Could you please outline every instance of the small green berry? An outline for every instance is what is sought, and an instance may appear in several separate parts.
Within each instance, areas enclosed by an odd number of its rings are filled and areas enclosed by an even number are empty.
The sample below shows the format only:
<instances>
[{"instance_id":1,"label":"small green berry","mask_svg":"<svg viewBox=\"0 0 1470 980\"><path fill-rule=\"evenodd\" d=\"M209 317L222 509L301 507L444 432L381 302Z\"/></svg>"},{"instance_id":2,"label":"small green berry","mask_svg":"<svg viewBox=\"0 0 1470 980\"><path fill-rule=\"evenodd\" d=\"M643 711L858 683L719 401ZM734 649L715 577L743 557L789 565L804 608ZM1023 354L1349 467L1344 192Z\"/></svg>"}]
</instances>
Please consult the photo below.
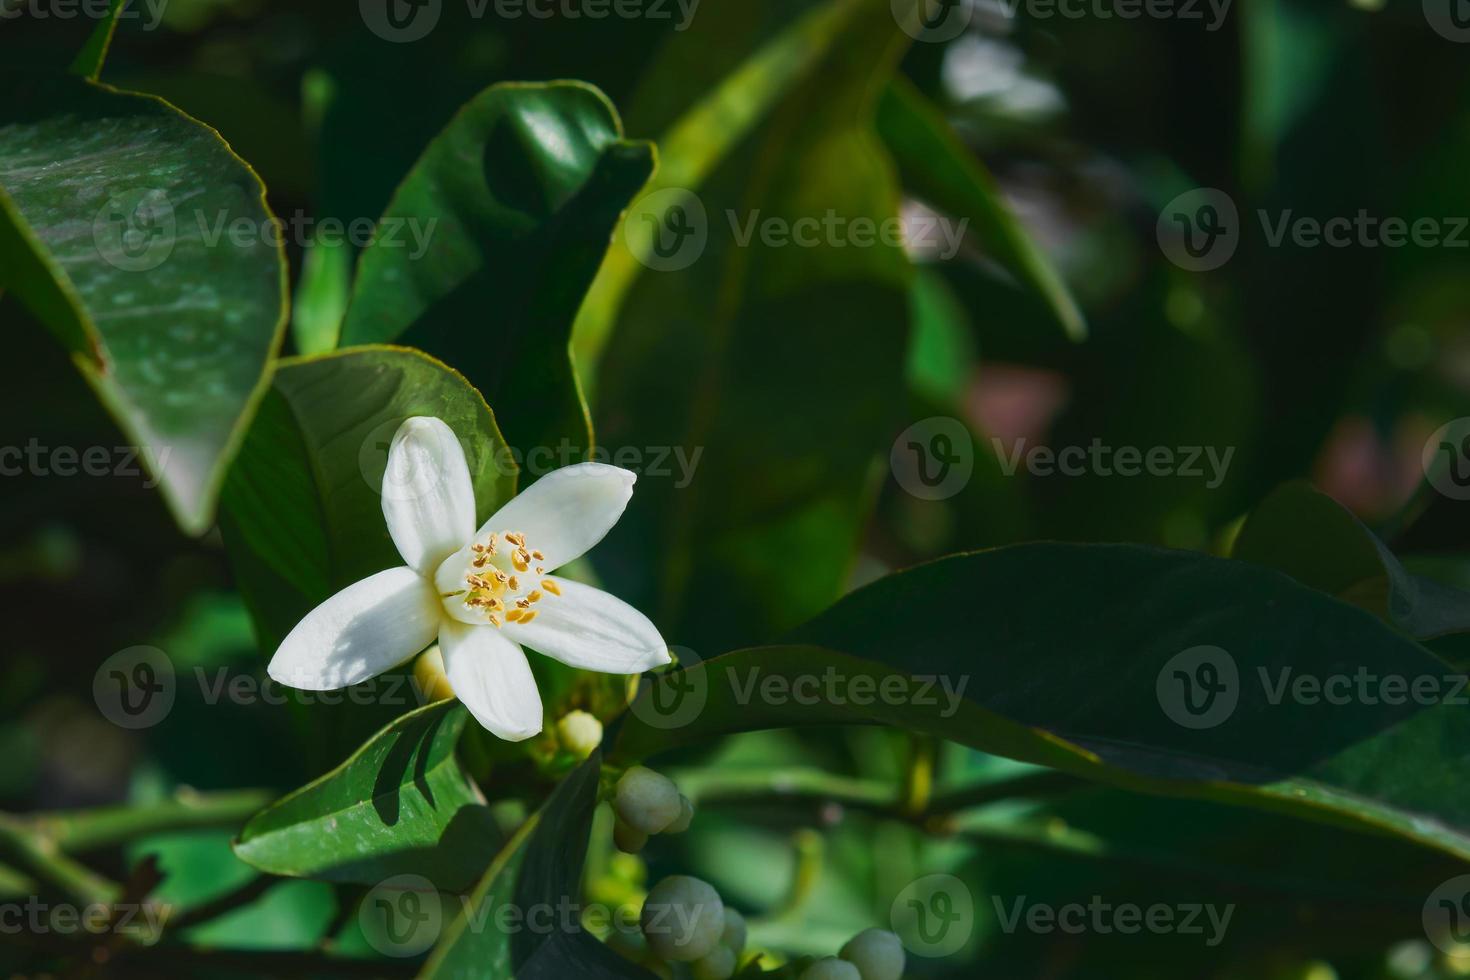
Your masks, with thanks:
<instances>
[{"instance_id":1,"label":"small green berry","mask_svg":"<svg viewBox=\"0 0 1470 980\"><path fill-rule=\"evenodd\" d=\"M875 928L869 928L859 933L846 943L840 951L840 958L854 964L861 976L861 980L901 980L905 962L905 955L901 940L894 932Z\"/></svg>"},{"instance_id":2,"label":"small green berry","mask_svg":"<svg viewBox=\"0 0 1470 980\"><path fill-rule=\"evenodd\" d=\"M811 964L801 974L799 980L865 980L856 967L850 963L835 957L826 957Z\"/></svg>"},{"instance_id":3,"label":"small green berry","mask_svg":"<svg viewBox=\"0 0 1470 980\"><path fill-rule=\"evenodd\" d=\"M744 950L747 938L747 930L746 923L741 913L727 905L724 912L724 927L722 936L720 941L722 945L731 949L737 956Z\"/></svg>"},{"instance_id":4,"label":"small green berry","mask_svg":"<svg viewBox=\"0 0 1470 980\"><path fill-rule=\"evenodd\" d=\"M615 811L626 823L646 834L659 834L679 817L681 808L679 792L674 783L666 777L645 767L636 766L627 770L617 783L613 803Z\"/></svg>"},{"instance_id":5,"label":"small green berry","mask_svg":"<svg viewBox=\"0 0 1470 980\"><path fill-rule=\"evenodd\" d=\"M600 721L590 713L580 710L574 710L563 716L557 723L557 733L560 744L568 751L578 758L586 758L602 743L603 727Z\"/></svg>"},{"instance_id":6,"label":"small green berry","mask_svg":"<svg viewBox=\"0 0 1470 980\"><path fill-rule=\"evenodd\" d=\"M692 964L691 969L693 980L729 980L734 974L737 964L736 952L726 946L720 945L706 955Z\"/></svg>"},{"instance_id":7,"label":"small green berry","mask_svg":"<svg viewBox=\"0 0 1470 980\"><path fill-rule=\"evenodd\" d=\"M703 958L718 946L724 929L724 905L715 889L706 882L688 876L674 875L661 880L649 893L640 916L640 923L651 951L664 960L690 962Z\"/></svg>"},{"instance_id":8,"label":"small green berry","mask_svg":"<svg viewBox=\"0 0 1470 980\"><path fill-rule=\"evenodd\" d=\"M618 849L629 854L639 853L646 845L648 840L647 834L628 824L619 817L615 819L613 838Z\"/></svg>"},{"instance_id":9,"label":"small green berry","mask_svg":"<svg viewBox=\"0 0 1470 980\"><path fill-rule=\"evenodd\" d=\"M694 807L687 797L681 794L679 798L680 802L680 814L661 833L674 834L681 833L687 830L691 824L694 816Z\"/></svg>"}]
</instances>

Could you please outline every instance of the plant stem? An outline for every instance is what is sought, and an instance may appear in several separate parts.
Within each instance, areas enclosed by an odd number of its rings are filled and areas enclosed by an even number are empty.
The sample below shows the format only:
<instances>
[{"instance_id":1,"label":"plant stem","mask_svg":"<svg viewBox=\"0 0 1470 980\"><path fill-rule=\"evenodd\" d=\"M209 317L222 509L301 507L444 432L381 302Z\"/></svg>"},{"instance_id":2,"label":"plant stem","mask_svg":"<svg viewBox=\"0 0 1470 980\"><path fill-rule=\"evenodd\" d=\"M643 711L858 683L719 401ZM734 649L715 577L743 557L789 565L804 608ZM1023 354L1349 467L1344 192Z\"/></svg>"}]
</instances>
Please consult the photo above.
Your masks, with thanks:
<instances>
[{"instance_id":1,"label":"plant stem","mask_svg":"<svg viewBox=\"0 0 1470 980\"><path fill-rule=\"evenodd\" d=\"M832 803L943 830L953 814L1008 799L1052 796L1090 785L1085 781L1063 773L1049 771L1029 772L1005 779L984 782L936 794L912 781L901 791L882 781L839 776L815 769L769 769L765 770L685 770L668 774L696 804L757 803L772 801L815 804Z\"/></svg>"},{"instance_id":2,"label":"plant stem","mask_svg":"<svg viewBox=\"0 0 1470 980\"><path fill-rule=\"evenodd\" d=\"M36 832L12 816L0 814L0 858L15 866L20 872L30 874L43 887L51 887L80 905L105 904L116 898L122 889L117 884L97 874L61 852L54 840Z\"/></svg>"},{"instance_id":3,"label":"plant stem","mask_svg":"<svg viewBox=\"0 0 1470 980\"><path fill-rule=\"evenodd\" d=\"M275 798L269 791L249 789L215 793L202 793L183 787L169 799L155 803L111 806L72 812L42 813L23 818L26 827L66 851L82 852L126 841L139 836L173 830L216 827L237 827Z\"/></svg>"}]
</instances>

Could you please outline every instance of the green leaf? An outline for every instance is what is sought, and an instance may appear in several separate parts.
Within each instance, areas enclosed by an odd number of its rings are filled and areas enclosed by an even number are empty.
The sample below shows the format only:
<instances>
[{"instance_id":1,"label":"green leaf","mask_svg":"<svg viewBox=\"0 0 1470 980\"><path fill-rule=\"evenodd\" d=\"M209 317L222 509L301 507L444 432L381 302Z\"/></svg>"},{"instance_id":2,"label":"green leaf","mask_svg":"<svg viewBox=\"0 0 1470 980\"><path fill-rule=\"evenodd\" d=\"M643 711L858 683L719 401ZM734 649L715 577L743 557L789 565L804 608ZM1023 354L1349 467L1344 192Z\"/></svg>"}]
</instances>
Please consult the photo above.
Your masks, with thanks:
<instances>
[{"instance_id":1,"label":"green leaf","mask_svg":"<svg viewBox=\"0 0 1470 980\"><path fill-rule=\"evenodd\" d=\"M109 0L109 7L106 14L93 29L81 51L80 50L69 68L70 73L95 81L98 77L115 32L119 13L127 0Z\"/></svg>"},{"instance_id":2,"label":"green leaf","mask_svg":"<svg viewBox=\"0 0 1470 980\"><path fill-rule=\"evenodd\" d=\"M707 214L707 237L681 239L685 268L651 270L637 280L621 309L617 331L602 357L598 395L600 439L612 447L668 447L695 462L687 485L672 477L645 477L600 561L618 560L617 579L627 598L653 615L667 637L696 648L716 642L757 641L812 615L841 593L871 503L875 456L887 451L898 394L903 391L911 266L900 248L876 238L863 245L825 239L814 247L773 244L756 231L745 241L734 226L773 221L792 228L834 214L879 223L897 221L899 201L894 175L872 132L870 94L902 51L889 7L863 6L857 14L838 4L848 19L845 37L732 157L726 159L685 206ZM690 28L672 46L694 46L683 59L720 44L722 26L717 15Z\"/></svg>"},{"instance_id":3,"label":"green leaf","mask_svg":"<svg viewBox=\"0 0 1470 980\"><path fill-rule=\"evenodd\" d=\"M1208 798L1389 832L1465 857L1470 856L1470 790L1444 784L1470 734L1470 721L1459 706L1380 696L1385 678L1433 678L1440 698L1454 696L1458 681L1443 663L1369 614L1250 563L1127 545L1031 544L948 558L879 580L789 635L790 645L741 650L662 678L637 702L617 745L618 758L640 758L698 737L786 725L868 722L933 733L983 750L1147 792ZM1188 673L1194 662L1174 658L1201 646L1212 647L1223 691L1203 704L1221 708L1207 717L1184 711L1176 669ZM1370 677L1369 696L1310 700L1293 693L1299 678L1357 677ZM705 691L706 704L682 727L663 727L678 715L658 713L679 687ZM805 676L805 696L770 696L763 684L785 685ZM809 697L811 684L839 684L840 699L829 694Z\"/></svg>"},{"instance_id":4,"label":"green leaf","mask_svg":"<svg viewBox=\"0 0 1470 980\"><path fill-rule=\"evenodd\" d=\"M212 524L215 499L226 466L267 383L266 372L285 320L286 268L259 180L214 131L161 101L73 78L11 79L9 97L0 115L0 277L71 349L75 362L128 437L138 443L181 527L200 534ZM237 221L249 234L227 233Z\"/></svg>"},{"instance_id":5,"label":"green leaf","mask_svg":"<svg viewBox=\"0 0 1470 980\"><path fill-rule=\"evenodd\" d=\"M411 873L426 876L444 890L467 888L491 862L500 843L498 829L477 787L459 765L454 751L468 715L456 700L436 702L402 716L382 730L339 767L262 811L246 824L234 846L236 855L257 869L274 874L371 885L393 875Z\"/></svg>"},{"instance_id":6,"label":"green leaf","mask_svg":"<svg viewBox=\"0 0 1470 980\"><path fill-rule=\"evenodd\" d=\"M1276 568L1310 587L1362 606L1420 640L1470 631L1470 594L1431 579L1411 574L1382 542L1354 514L1304 481L1291 481L1276 489L1252 511L1235 541L1232 554L1234 558Z\"/></svg>"},{"instance_id":7,"label":"green leaf","mask_svg":"<svg viewBox=\"0 0 1470 980\"><path fill-rule=\"evenodd\" d=\"M624 140L616 112L600 91L579 82L494 85L472 100L430 144L396 192L379 226L383 233L362 254L342 336L344 343L382 342L402 338L460 368L497 408L505 432L519 449L591 446L591 432L569 352L572 323L605 253L620 214L654 170L652 145Z\"/></svg>"},{"instance_id":8,"label":"green leaf","mask_svg":"<svg viewBox=\"0 0 1470 980\"><path fill-rule=\"evenodd\" d=\"M825 59L834 43L862 12L865 5L853 0L828 0L798 18L728 68L728 74L718 74L738 44L766 14L766 4L730 4L708 9L691 30L670 46L664 59L648 72L633 109L641 126L659 126L659 169L639 202L657 201L656 192L670 189L697 190L793 89L804 83ZM652 238L652 223L627 222L608 254L576 319L573 351L585 369L596 363L614 328L627 293L644 269L635 255L646 254ZM663 220L663 210L639 211ZM708 87L700 82L713 71ZM689 93L704 92L691 101Z\"/></svg>"},{"instance_id":9,"label":"green leaf","mask_svg":"<svg viewBox=\"0 0 1470 980\"><path fill-rule=\"evenodd\" d=\"M906 188L925 202L955 218L968 218L973 224L972 231L1000 264L1041 296L1069 337L1080 341L1087 336L1086 320L1067 286L1044 252L1032 240L1003 201L993 178L976 157L956 137L940 112L907 80L899 76L889 84L878 103L877 130L896 161Z\"/></svg>"},{"instance_id":10,"label":"green leaf","mask_svg":"<svg viewBox=\"0 0 1470 980\"><path fill-rule=\"evenodd\" d=\"M574 977L590 980L649 980L651 973L629 963L585 931L574 913L568 921L563 910L583 908L581 880L593 815L597 802L601 754L596 752L561 783L539 812L530 818L499 855L445 930L419 977L425 980L474 980L487 976L517 980L563 980ZM507 930L493 927L498 910L516 908L530 920L533 911L552 923L551 929L520 928Z\"/></svg>"}]
</instances>

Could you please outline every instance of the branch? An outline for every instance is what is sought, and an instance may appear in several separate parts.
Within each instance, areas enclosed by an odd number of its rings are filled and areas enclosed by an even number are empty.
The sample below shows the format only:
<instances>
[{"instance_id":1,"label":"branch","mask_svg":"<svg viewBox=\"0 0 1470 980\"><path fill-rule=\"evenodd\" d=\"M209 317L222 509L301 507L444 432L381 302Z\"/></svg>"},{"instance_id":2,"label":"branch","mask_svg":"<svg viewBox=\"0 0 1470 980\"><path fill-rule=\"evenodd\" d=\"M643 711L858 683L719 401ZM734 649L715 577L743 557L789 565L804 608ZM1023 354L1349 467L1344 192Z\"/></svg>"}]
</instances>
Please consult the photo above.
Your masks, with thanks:
<instances>
[{"instance_id":1,"label":"branch","mask_svg":"<svg viewBox=\"0 0 1470 980\"><path fill-rule=\"evenodd\" d=\"M67 851L83 852L154 833L184 829L239 826L275 799L270 791L249 789L215 793L201 793L186 787L178 790L172 798L154 803L111 806L79 811L35 814L23 819L23 825Z\"/></svg>"}]
</instances>

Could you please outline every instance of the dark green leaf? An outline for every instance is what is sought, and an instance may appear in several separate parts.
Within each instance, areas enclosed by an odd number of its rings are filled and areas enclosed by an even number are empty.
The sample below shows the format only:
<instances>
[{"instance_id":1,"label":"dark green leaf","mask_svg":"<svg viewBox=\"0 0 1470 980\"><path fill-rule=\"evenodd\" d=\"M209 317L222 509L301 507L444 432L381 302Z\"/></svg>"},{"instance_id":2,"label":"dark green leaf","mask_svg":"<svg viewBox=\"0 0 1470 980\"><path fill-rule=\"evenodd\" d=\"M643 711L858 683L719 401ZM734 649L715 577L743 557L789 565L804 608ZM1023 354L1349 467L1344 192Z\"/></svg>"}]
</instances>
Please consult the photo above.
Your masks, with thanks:
<instances>
[{"instance_id":1,"label":"dark green leaf","mask_svg":"<svg viewBox=\"0 0 1470 980\"><path fill-rule=\"evenodd\" d=\"M872 722L937 734L984 750L1149 792L1210 798L1389 832L1470 857L1470 793L1443 783L1470 737L1464 708L1433 701L1455 696L1459 679L1440 661L1369 614L1249 563L1139 547L1035 544L949 558L883 579L854 593L788 637L793 645L737 651L657 682L658 690L644 692L618 742L619 757L640 758L699 736L797 724ZM1197 681L1208 680L1194 662L1174 659L1199 647L1211 647L1224 689L1201 704L1213 714L1187 712L1177 669ZM707 703L684 727L659 727L677 715L656 713L680 685L706 691ZM1367 676L1367 698L1348 686L1346 696L1305 698L1293 694L1298 679L1358 678ZM1389 678L1436 685L1424 704L1380 686ZM785 685L807 676L804 698L763 694L762 683ZM819 686L813 699L810 684L837 683L840 700Z\"/></svg>"},{"instance_id":2,"label":"dark green leaf","mask_svg":"<svg viewBox=\"0 0 1470 980\"><path fill-rule=\"evenodd\" d=\"M285 320L286 267L259 179L212 130L157 99L72 78L12 79L0 122L0 277L68 345L79 368L129 437L138 442L181 526L196 534L209 528L224 470L267 383L266 370ZM227 231L238 222L247 233L237 236Z\"/></svg>"},{"instance_id":3,"label":"dark green leaf","mask_svg":"<svg viewBox=\"0 0 1470 980\"><path fill-rule=\"evenodd\" d=\"M975 156L958 141L941 114L911 83L900 77L891 82L879 100L877 122L879 132L898 165L906 188L925 202L955 218L969 218L981 243L1003 266L1042 297L1068 335L1077 341L1086 337L1086 322L1063 279L1042 250L1034 243L1001 198L993 178Z\"/></svg>"},{"instance_id":4,"label":"dark green leaf","mask_svg":"<svg viewBox=\"0 0 1470 980\"><path fill-rule=\"evenodd\" d=\"M461 768L453 752L468 716L458 701L440 701L404 715L382 730L342 765L261 812L248 822L235 845L236 855L256 868L274 874L372 885L395 874L424 875L445 891L468 887L489 864L500 844L497 827L477 788Z\"/></svg>"},{"instance_id":5,"label":"dark green leaf","mask_svg":"<svg viewBox=\"0 0 1470 980\"><path fill-rule=\"evenodd\" d=\"M92 80L96 80L101 69L116 29L118 16L125 4L126 0L110 0L107 12L94 27L85 44L69 68L70 73Z\"/></svg>"},{"instance_id":6,"label":"dark green leaf","mask_svg":"<svg viewBox=\"0 0 1470 980\"><path fill-rule=\"evenodd\" d=\"M1309 586L1364 607L1417 638L1424 639L1470 630L1470 594L1424 577L1411 574L1388 549L1354 514L1304 481L1293 481L1278 488L1253 510L1234 543L1232 557L1278 569Z\"/></svg>"},{"instance_id":7,"label":"dark green leaf","mask_svg":"<svg viewBox=\"0 0 1470 980\"><path fill-rule=\"evenodd\" d=\"M587 418L568 350L573 320L602 260L621 212L654 170L652 145L623 140L620 120L605 96L584 83L498 84L474 98L430 145L396 192L382 220L383 234L363 253L342 333L343 343L383 342L400 338L445 359L463 371L496 407L505 432L518 448L570 446L579 450L592 443Z\"/></svg>"},{"instance_id":8,"label":"dark green leaf","mask_svg":"<svg viewBox=\"0 0 1470 980\"><path fill-rule=\"evenodd\" d=\"M565 779L538 813L529 819L494 862L442 936L420 976L426 980L476 980L487 975L510 980L648 980L652 974L627 962L583 929L576 911L582 908L581 878L593 814L597 801L601 753L595 753ZM509 906L526 918L527 928L503 930L493 926L497 912ZM536 919L551 924L549 929L529 928Z\"/></svg>"}]
</instances>

